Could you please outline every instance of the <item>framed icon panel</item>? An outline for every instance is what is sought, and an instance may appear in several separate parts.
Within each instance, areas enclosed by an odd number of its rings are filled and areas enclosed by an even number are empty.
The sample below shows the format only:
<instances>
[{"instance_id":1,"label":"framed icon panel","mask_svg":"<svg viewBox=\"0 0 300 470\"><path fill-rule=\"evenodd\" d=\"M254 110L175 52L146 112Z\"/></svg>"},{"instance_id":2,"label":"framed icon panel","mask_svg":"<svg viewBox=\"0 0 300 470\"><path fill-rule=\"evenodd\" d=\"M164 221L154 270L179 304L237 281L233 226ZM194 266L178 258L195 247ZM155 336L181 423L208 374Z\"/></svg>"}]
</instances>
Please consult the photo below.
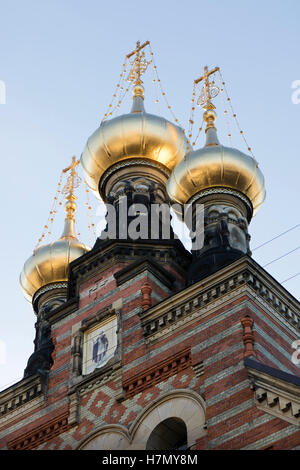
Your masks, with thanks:
<instances>
[{"instance_id":1,"label":"framed icon panel","mask_svg":"<svg viewBox=\"0 0 300 470\"><path fill-rule=\"evenodd\" d=\"M84 332L83 362L83 366L82 371L83 375L89 374L95 370L104 366L108 363L109 360L113 358L117 348L118 339L117 336L118 319L116 314L112 317L108 318L90 329Z\"/></svg>"}]
</instances>

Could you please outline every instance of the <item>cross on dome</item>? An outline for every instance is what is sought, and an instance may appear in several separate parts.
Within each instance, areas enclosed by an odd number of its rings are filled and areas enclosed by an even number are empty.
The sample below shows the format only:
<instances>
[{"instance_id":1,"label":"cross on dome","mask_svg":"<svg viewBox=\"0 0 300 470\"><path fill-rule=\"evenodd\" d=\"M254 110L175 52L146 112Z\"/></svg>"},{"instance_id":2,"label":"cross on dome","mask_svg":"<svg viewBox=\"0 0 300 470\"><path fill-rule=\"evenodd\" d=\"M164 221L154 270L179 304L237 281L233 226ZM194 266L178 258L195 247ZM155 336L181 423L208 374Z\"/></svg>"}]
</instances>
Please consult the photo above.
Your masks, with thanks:
<instances>
[{"instance_id":1,"label":"cross on dome","mask_svg":"<svg viewBox=\"0 0 300 470\"><path fill-rule=\"evenodd\" d=\"M135 54L136 57L132 63L132 67L129 73L128 78L127 80L134 83L134 85L140 85L143 83L141 79L141 77L146 70L149 64L149 61L145 60L145 54L143 51L140 55L140 51L150 44L148 40L140 46L140 41L137 41L136 45L136 49L127 55L127 60Z\"/></svg>"}]
</instances>

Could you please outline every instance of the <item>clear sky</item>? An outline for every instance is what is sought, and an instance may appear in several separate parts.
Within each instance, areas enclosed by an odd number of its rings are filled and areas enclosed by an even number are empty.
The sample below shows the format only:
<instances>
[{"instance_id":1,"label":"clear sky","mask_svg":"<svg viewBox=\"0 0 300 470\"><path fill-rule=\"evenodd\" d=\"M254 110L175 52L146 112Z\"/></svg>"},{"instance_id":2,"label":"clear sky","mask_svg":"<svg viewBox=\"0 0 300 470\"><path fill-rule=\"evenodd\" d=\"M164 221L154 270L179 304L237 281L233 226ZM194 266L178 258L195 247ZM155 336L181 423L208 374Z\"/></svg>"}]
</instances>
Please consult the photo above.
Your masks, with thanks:
<instances>
[{"instance_id":1,"label":"clear sky","mask_svg":"<svg viewBox=\"0 0 300 470\"><path fill-rule=\"evenodd\" d=\"M0 79L6 88L6 104L0 104L1 206L1 265L0 388L21 378L28 359L33 350L35 316L29 303L23 298L18 278L24 262L30 256L46 221L61 169L68 165L73 154L80 156L87 138L97 127L110 101L119 76L125 54L133 49L137 40L151 42L163 86L178 118L187 128L193 79L201 74L204 65L220 66L241 125L265 176L267 199L250 226L252 249L299 223L299 140L300 106L292 102L292 83L300 79L299 59L300 43L300 2L296 0L247 0L243 2L236 0L187 0L181 3L170 0L135 1L67 0L0 0L1 25L0 32ZM253 253L254 257L262 266L299 246L300 227ZM299 272L300 249L265 268L280 282ZM77 220L85 242L89 242L86 229L87 221L84 211L79 211ZM283 285L295 296L299 297L300 275ZM144 105L148 111L157 113L150 86ZM217 110L220 117L217 125L222 139L226 129L221 110ZM232 145L246 151L242 139L236 139ZM130 106L128 101L123 108L125 113ZM62 228L58 218L57 235ZM161 113L171 119L166 109Z\"/></svg>"}]
</instances>

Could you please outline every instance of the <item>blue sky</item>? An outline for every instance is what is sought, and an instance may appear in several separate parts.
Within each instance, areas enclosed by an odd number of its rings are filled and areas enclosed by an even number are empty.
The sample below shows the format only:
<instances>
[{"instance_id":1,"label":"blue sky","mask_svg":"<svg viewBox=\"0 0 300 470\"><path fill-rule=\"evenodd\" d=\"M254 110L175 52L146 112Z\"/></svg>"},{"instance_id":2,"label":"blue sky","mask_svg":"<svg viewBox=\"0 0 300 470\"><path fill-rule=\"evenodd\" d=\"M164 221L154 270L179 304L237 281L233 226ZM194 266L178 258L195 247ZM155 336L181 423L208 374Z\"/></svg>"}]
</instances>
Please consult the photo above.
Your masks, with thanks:
<instances>
[{"instance_id":1,"label":"blue sky","mask_svg":"<svg viewBox=\"0 0 300 470\"><path fill-rule=\"evenodd\" d=\"M18 279L23 263L30 255L46 221L61 169L68 165L73 154L80 155L88 137L97 127L110 101L119 76L125 54L133 49L137 40L150 40L163 86L178 118L187 128L193 80L202 73L203 66L220 66L241 125L265 176L267 199L250 226L253 248L299 223L299 138L300 106L292 103L292 83L300 78L299 62L300 36L299 24L300 4L297 0L275 1L200 0L143 2L55 0L2 1L0 5L1 22L0 35L0 79L6 84L6 104L0 104L0 155L2 167L1 189L2 227L1 234L1 312L0 345L5 344L6 360L0 360L0 388L20 378L33 347L35 316L29 303L23 298ZM255 259L263 265L297 247L299 243L300 227L253 253ZM282 281L299 272L300 249L266 268L277 280ZM85 242L89 242L86 228L87 222L84 211L79 210L77 220ZM145 79L146 91L145 108L151 112L157 112L152 93ZM300 276L284 285L294 296L299 297ZM217 108L219 119L217 124L221 140L225 140L225 126L221 109ZM233 141L234 146L246 151L243 141L238 138ZM62 228L58 217L56 229L58 235ZM130 106L129 99L122 108L125 113ZM172 118L164 108L162 115Z\"/></svg>"}]
</instances>

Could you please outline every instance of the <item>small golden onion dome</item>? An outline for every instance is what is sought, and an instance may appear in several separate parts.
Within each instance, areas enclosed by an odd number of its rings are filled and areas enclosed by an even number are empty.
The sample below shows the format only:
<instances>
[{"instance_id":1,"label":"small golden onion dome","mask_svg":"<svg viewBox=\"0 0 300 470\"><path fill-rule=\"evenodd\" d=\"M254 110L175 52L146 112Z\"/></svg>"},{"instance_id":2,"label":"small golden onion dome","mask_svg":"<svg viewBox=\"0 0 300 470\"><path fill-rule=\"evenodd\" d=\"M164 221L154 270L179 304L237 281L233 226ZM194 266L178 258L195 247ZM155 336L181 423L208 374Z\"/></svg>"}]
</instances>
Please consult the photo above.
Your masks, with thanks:
<instances>
[{"instance_id":1,"label":"small golden onion dome","mask_svg":"<svg viewBox=\"0 0 300 470\"><path fill-rule=\"evenodd\" d=\"M33 297L40 289L53 283L64 282L68 281L68 274L69 264L74 260L78 258L90 250L90 248L78 240L75 235L74 228L74 220L73 216L76 206L74 200L66 202L66 209L67 215L65 222L64 230L61 237L56 241L40 247L34 251L33 255L26 261L20 276L20 282L24 295L28 301L32 301Z\"/></svg>"},{"instance_id":2,"label":"small golden onion dome","mask_svg":"<svg viewBox=\"0 0 300 470\"><path fill-rule=\"evenodd\" d=\"M182 204L188 203L191 199L199 193L214 188L226 188L226 190L232 190L242 194L250 201L254 214L265 199L265 194L264 177L258 166L257 162L250 156L241 152L236 149L223 146L219 143L214 122L216 115L212 108L204 113L204 119L207 123L206 134L206 145L201 149L188 153L184 158L174 169L167 183L167 189L169 196L172 200Z\"/></svg>"},{"instance_id":3,"label":"small golden onion dome","mask_svg":"<svg viewBox=\"0 0 300 470\"><path fill-rule=\"evenodd\" d=\"M99 183L105 171L118 162L128 159L147 159L161 164L171 171L184 156L187 150L188 143L183 130L178 126L161 117L146 113L144 109L144 87L140 84L135 84L133 91L133 105L130 113L102 122L100 126L89 138L81 156L81 162L86 181L92 191L99 197Z\"/></svg>"}]
</instances>

